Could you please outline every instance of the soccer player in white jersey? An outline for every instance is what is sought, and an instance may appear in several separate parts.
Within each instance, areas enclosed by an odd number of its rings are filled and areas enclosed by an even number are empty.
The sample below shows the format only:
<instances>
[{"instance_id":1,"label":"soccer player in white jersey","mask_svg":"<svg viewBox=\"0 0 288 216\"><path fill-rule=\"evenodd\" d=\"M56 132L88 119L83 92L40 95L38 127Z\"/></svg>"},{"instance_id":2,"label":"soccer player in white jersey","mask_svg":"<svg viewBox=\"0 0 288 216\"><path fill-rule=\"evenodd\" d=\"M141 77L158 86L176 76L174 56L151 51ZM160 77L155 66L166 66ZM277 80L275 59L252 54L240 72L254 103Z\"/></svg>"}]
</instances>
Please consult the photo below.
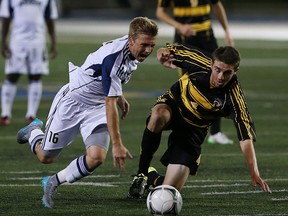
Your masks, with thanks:
<instances>
[{"instance_id":1,"label":"soccer player in white jersey","mask_svg":"<svg viewBox=\"0 0 288 216\"><path fill-rule=\"evenodd\" d=\"M119 124L119 116L117 105L122 112L120 118L125 118L129 111L129 104L124 97L122 91L122 85L128 82L132 74L137 68L138 63L143 62L152 52L156 43L156 37L158 33L158 28L155 22L145 17L136 17L130 23L129 30L129 34L120 38L104 43L98 50L88 55L83 65L79 67L69 63L69 83L63 86L59 91L55 97L49 112L44 134L41 129L43 122L37 118L27 126L19 130L17 137L17 141L21 144L29 141L32 152L36 154L39 160L43 163L53 163L62 149L72 143L79 131L82 136L86 149L86 153L73 160L67 167L54 175L45 177L42 181L42 185L44 189L44 195L42 199L44 206L48 208L53 208L53 197L59 185L66 182L72 183L86 176L91 175L94 170L103 163L106 157L111 136L114 165L116 168L125 169L125 157L133 157L122 142Z\"/></svg>"},{"instance_id":2,"label":"soccer player in white jersey","mask_svg":"<svg viewBox=\"0 0 288 216\"><path fill-rule=\"evenodd\" d=\"M31 123L36 116L42 94L42 87L41 76L49 74L48 65L48 58L46 52L46 25L50 38L51 44L49 52L51 58L56 57L56 39L55 34L54 19L58 18L58 14L55 0L2 0L0 8L0 16L2 19L2 39L1 37L2 54L6 60L5 69L6 78L3 83L1 91L1 102L2 110L0 124L5 126L11 124L12 110L12 106L17 90L17 82L22 74L27 74L29 82L27 90L28 96L27 112L25 116L27 123ZM8 39L10 24L11 24L10 44L8 46Z\"/></svg>"}]
</instances>

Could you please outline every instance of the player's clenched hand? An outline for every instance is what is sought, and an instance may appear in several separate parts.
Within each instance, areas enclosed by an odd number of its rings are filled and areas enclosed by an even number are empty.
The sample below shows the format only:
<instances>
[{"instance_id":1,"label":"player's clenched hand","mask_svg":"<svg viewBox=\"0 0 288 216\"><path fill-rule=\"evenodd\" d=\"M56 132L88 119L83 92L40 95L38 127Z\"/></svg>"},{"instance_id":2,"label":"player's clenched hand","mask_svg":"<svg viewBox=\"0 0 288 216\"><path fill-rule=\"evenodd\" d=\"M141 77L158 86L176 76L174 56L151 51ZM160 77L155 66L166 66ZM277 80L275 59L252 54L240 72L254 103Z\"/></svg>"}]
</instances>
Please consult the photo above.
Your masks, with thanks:
<instances>
[{"instance_id":1,"label":"player's clenched hand","mask_svg":"<svg viewBox=\"0 0 288 216\"><path fill-rule=\"evenodd\" d=\"M178 28L178 32L179 30L181 34L187 37L191 36L195 36L196 35L196 31L194 30L190 24L182 24L184 25L180 25Z\"/></svg>"},{"instance_id":2,"label":"player's clenched hand","mask_svg":"<svg viewBox=\"0 0 288 216\"><path fill-rule=\"evenodd\" d=\"M1 51L4 58L10 58L11 56L11 52L8 45L6 43L2 45L2 50Z\"/></svg>"},{"instance_id":3,"label":"player's clenched hand","mask_svg":"<svg viewBox=\"0 0 288 216\"><path fill-rule=\"evenodd\" d=\"M54 59L57 55L56 43L52 43L49 51L49 57L50 59Z\"/></svg>"},{"instance_id":4,"label":"player's clenched hand","mask_svg":"<svg viewBox=\"0 0 288 216\"><path fill-rule=\"evenodd\" d=\"M119 145L114 145L112 151L114 163L114 167L118 168L124 171L125 169L125 165L126 165L125 161L126 157L129 157L131 159L133 158L132 154L129 151L123 144Z\"/></svg>"}]
</instances>

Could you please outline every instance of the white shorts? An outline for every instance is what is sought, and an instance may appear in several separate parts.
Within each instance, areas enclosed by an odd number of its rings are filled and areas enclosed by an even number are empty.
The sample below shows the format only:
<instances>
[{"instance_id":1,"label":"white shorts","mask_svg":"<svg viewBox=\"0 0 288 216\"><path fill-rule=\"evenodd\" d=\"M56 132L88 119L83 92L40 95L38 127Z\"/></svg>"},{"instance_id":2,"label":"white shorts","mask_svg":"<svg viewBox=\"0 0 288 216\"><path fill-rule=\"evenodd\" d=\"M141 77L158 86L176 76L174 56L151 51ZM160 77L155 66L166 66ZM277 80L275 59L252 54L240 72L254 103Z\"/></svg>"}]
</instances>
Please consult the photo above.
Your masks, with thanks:
<instances>
[{"instance_id":1,"label":"white shorts","mask_svg":"<svg viewBox=\"0 0 288 216\"><path fill-rule=\"evenodd\" d=\"M5 74L17 73L24 74L33 74L31 75L39 74L46 75L49 73L48 66L48 57L46 51L46 46L37 44L26 46L22 44L11 44L10 48L11 50L11 57L8 59L6 59L5 66Z\"/></svg>"},{"instance_id":2,"label":"white shorts","mask_svg":"<svg viewBox=\"0 0 288 216\"><path fill-rule=\"evenodd\" d=\"M42 149L46 151L51 150L62 149L72 143L78 134L79 131L81 135L87 149L89 146L94 145L102 147L108 151L110 139L108 133L106 115L106 109L104 104L97 106L92 106L86 105L77 101L73 99L69 96L69 89L68 85L63 86L54 98L48 117L45 130L45 136L42 142ZM93 139L93 144L91 143L91 139L87 139L92 133L95 134L97 133L97 128L101 128L101 135L103 130L103 126L107 132L104 137L96 140Z\"/></svg>"}]
</instances>

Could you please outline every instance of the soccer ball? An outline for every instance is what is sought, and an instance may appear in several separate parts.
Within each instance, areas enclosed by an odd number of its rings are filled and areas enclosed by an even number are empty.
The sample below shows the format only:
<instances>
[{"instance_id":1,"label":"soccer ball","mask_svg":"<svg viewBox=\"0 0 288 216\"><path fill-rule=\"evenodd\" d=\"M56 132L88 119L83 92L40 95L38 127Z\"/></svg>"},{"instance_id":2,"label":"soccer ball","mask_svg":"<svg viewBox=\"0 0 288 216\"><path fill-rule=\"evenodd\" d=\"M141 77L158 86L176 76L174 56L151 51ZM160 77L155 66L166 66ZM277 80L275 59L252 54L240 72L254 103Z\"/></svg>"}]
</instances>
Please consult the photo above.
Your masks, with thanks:
<instances>
[{"instance_id":1,"label":"soccer ball","mask_svg":"<svg viewBox=\"0 0 288 216\"><path fill-rule=\"evenodd\" d=\"M179 191L175 188L169 185L161 185L152 189L148 195L146 203L147 203L147 207L149 212L153 215L179 215L180 212L183 204L182 197Z\"/></svg>"}]
</instances>

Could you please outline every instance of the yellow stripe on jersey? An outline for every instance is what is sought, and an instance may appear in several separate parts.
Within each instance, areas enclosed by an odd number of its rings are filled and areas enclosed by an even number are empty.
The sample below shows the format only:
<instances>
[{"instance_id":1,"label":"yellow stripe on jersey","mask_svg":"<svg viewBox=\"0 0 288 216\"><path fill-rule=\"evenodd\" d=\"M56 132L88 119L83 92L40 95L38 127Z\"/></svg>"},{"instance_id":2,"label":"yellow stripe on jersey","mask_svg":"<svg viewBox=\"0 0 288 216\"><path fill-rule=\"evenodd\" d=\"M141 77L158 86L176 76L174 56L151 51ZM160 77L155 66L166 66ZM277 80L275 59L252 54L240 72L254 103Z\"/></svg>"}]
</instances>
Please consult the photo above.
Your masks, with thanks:
<instances>
[{"instance_id":1,"label":"yellow stripe on jersey","mask_svg":"<svg viewBox=\"0 0 288 216\"><path fill-rule=\"evenodd\" d=\"M178 56L180 57L179 61L182 61L181 57L185 58L186 57L188 58L184 60L190 63L201 67L204 69L206 69L211 66L211 59L206 56L202 53L194 52L193 51L177 49L177 45L175 46L174 46L171 44L167 44L167 48L169 49L173 52L174 56ZM191 61L188 60L191 59ZM177 61L176 59L175 61Z\"/></svg>"},{"instance_id":2,"label":"yellow stripe on jersey","mask_svg":"<svg viewBox=\"0 0 288 216\"><path fill-rule=\"evenodd\" d=\"M211 9L209 4L205 4L207 5L204 5L196 7L174 7L173 12L174 16L181 17L201 16L204 16L210 14Z\"/></svg>"},{"instance_id":3,"label":"yellow stripe on jersey","mask_svg":"<svg viewBox=\"0 0 288 216\"><path fill-rule=\"evenodd\" d=\"M211 60L206 57L204 57L195 52L193 52L186 50L177 50L174 54L184 57L187 57L194 61L199 61L197 62L201 63L205 65L203 66L210 67L211 64Z\"/></svg>"},{"instance_id":4,"label":"yellow stripe on jersey","mask_svg":"<svg viewBox=\"0 0 288 216\"><path fill-rule=\"evenodd\" d=\"M189 74L184 74L179 80L180 87L181 91L181 99L184 104L185 107L198 118L201 119L201 115L200 114L196 109L198 107L193 106L193 104L191 104L186 95L188 83L189 83Z\"/></svg>"},{"instance_id":5,"label":"yellow stripe on jersey","mask_svg":"<svg viewBox=\"0 0 288 216\"><path fill-rule=\"evenodd\" d=\"M241 118L244 125L247 130L248 136L251 138L249 139L253 139L253 134L252 136L251 131L253 131L249 122L250 122L250 120L247 111L246 112L247 108L244 99L241 95L241 91L238 85L234 84L233 85L232 90L232 94L236 101L238 108L239 106L240 112L240 118ZM241 133L241 127L238 122L238 126L240 133ZM244 139L243 135L241 134L241 135L242 139ZM235 104L234 105L235 107ZM254 135L255 137L255 134Z\"/></svg>"},{"instance_id":6,"label":"yellow stripe on jersey","mask_svg":"<svg viewBox=\"0 0 288 216\"><path fill-rule=\"evenodd\" d=\"M205 31L211 29L212 23L211 25L211 20L206 20L208 21L205 21L201 23L197 23L191 24L192 27L194 31L198 32L203 31Z\"/></svg>"},{"instance_id":7,"label":"yellow stripe on jersey","mask_svg":"<svg viewBox=\"0 0 288 216\"><path fill-rule=\"evenodd\" d=\"M197 118L202 119L202 115L197 111L197 106L199 105L205 109L208 110L214 109L211 103L209 101L197 88L197 87L192 84L189 78L189 74L184 74L179 80L181 91L181 99L183 102L185 107L197 117ZM195 100L195 102L189 101L187 95L185 94L187 94Z\"/></svg>"}]
</instances>

